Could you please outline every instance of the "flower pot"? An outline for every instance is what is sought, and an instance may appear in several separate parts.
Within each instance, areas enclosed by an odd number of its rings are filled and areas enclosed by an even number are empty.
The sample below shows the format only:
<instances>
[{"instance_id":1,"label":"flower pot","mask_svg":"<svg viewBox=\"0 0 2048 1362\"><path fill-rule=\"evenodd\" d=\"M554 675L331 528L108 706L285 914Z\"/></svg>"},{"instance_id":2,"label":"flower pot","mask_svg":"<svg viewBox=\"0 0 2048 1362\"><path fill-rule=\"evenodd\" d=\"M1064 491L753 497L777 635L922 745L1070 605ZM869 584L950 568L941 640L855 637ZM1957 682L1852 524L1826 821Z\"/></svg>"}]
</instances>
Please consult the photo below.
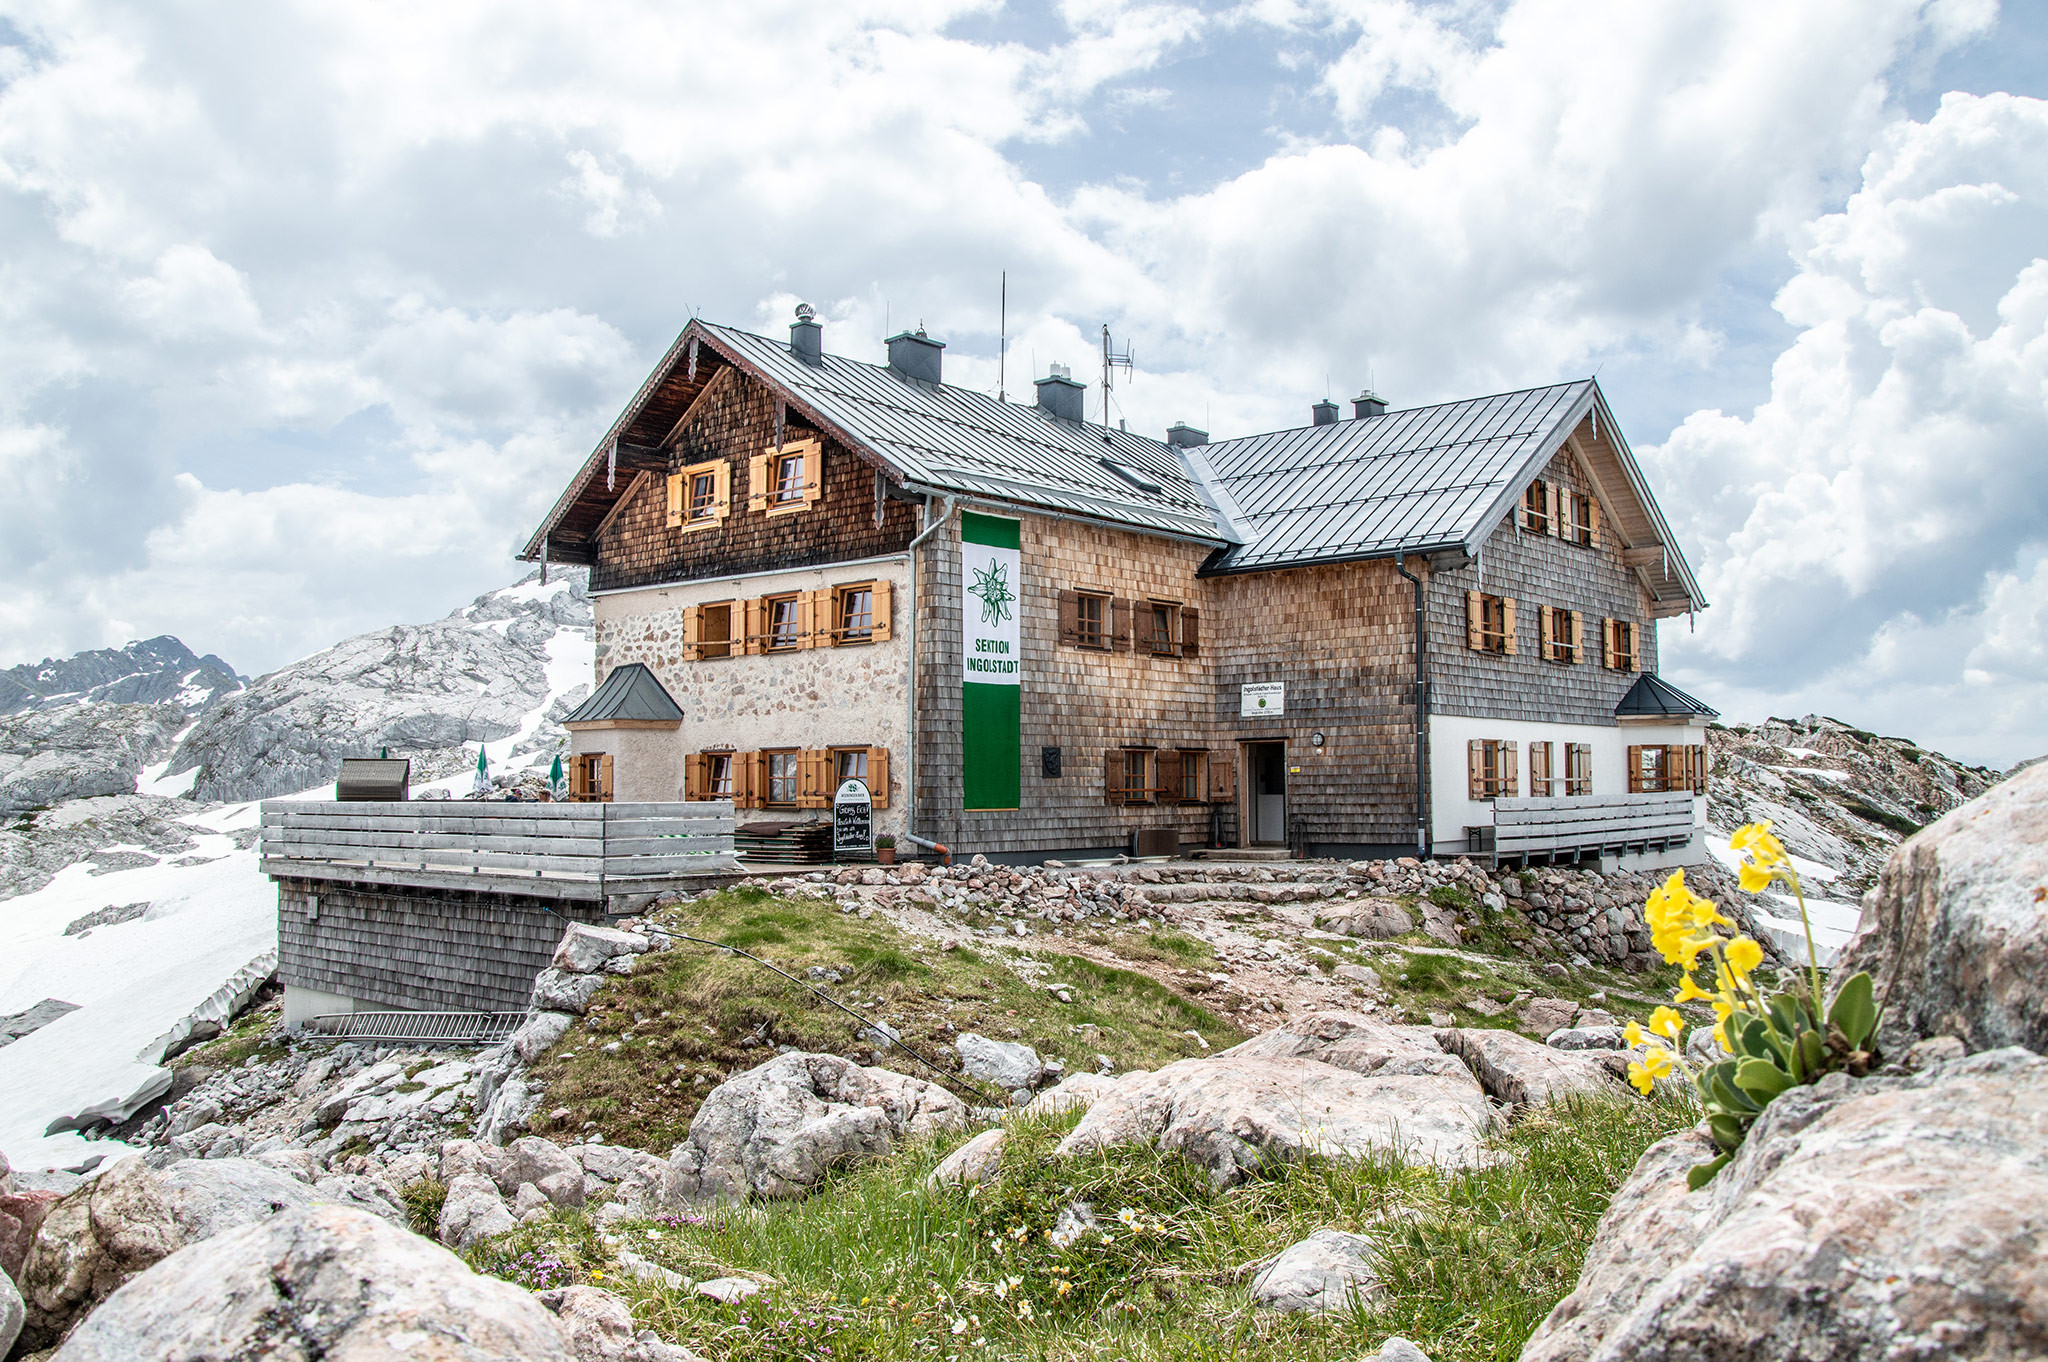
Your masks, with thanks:
<instances>
[{"instance_id":1,"label":"flower pot","mask_svg":"<svg viewBox=\"0 0 2048 1362\"><path fill-rule=\"evenodd\" d=\"M877 861L884 865L893 865L896 861L897 852L895 846L877 848L876 853Z\"/></svg>"}]
</instances>

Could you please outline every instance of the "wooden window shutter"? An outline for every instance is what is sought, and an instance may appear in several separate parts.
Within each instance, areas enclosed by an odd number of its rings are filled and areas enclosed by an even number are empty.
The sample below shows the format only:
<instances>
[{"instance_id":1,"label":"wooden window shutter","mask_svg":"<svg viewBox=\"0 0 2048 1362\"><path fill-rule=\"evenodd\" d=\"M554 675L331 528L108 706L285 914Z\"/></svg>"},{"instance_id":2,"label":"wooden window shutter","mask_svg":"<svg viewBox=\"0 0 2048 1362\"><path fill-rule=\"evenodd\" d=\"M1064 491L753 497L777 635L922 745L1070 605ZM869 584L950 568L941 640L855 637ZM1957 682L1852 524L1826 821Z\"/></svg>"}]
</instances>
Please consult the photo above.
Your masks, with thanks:
<instances>
[{"instance_id":1,"label":"wooden window shutter","mask_svg":"<svg viewBox=\"0 0 2048 1362\"><path fill-rule=\"evenodd\" d=\"M824 491L822 466L823 460L823 446L820 440L804 441L804 505L811 506L822 500Z\"/></svg>"},{"instance_id":2,"label":"wooden window shutter","mask_svg":"<svg viewBox=\"0 0 2048 1362\"><path fill-rule=\"evenodd\" d=\"M1200 613L1198 609L1191 607L1183 607L1180 613L1182 629L1182 655L1188 657L1199 656L1199 625Z\"/></svg>"},{"instance_id":3,"label":"wooden window shutter","mask_svg":"<svg viewBox=\"0 0 2048 1362\"><path fill-rule=\"evenodd\" d=\"M1582 612L1576 610L1568 612L1569 632L1569 661L1576 663L1582 659Z\"/></svg>"},{"instance_id":4,"label":"wooden window shutter","mask_svg":"<svg viewBox=\"0 0 2048 1362\"><path fill-rule=\"evenodd\" d=\"M692 604L683 610L683 653L685 661L697 661L701 659L701 607Z\"/></svg>"},{"instance_id":5,"label":"wooden window shutter","mask_svg":"<svg viewBox=\"0 0 2048 1362\"><path fill-rule=\"evenodd\" d=\"M715 497L714 518L721 521L729 517L731 506L731 467L729 461L721 461L716 465L714 491Z\"/></svg>"},{"instance_id":6,"label":"wooden window shutter","mask_svg":"<svg viewBox=\"0 0 2048 1362\"><path fill-rule=\"evenodd\" d=\"M685 763L685 772L684 795L685 800L699 800L706 797L705 793L708 783L706 776L706 756L702 753L692 753L687 755Z\"/></svg>"},{"instance_id":7,"label":"wooden window shutter","mask_svg":"<svg viewBox=\"0 0 2048 1362\"><path fill-rule=\"evenodd\" d=\"M751 751L744 754L744 761L749 807L760 808L766 807L769 793L767 753L759 751Z\"/></svg>"},{"instance_id":8,"label":"wooden window shutter","mask_svg":"<svg viewBox=\"0 0 2048 1362\"><path fill-rule=\"evenodd\" d=\"M670 527L678 527L682 524L683 504L683 476L679 473L670 473L666 480L666 524Z\"/></svg>"},{"instance_id":9,"label":"wooden window shutter","mask_svg":"<svg viewBox=\"0 0 2048 1362\"><path fill-rule=\"evenodd\" d=\"M589 795L588 764L580 753L570 757L569 770L569 791L572 799L580 799Z\"/></svg>"},{"instance_id":10,"label":"wooden window shutter","mask_svg":"<svg viewBox=\"0 0 2048 1362\"><path fill-rule=\"evenodd\" d=\"M765 451L750 457L748 481L748 506L750 511L765 512L769 505L770 488L769 483L771 454Z\"/></svg>"},{"instance_id":11,"label":"wooden window shutter","mask_svg":"<svg viewBox=\"0 0 2048 1362\"><path fill-rule=\"evenodd\" d=\"M1602 646L1602 666L1609 669L1617 669L1615 645L1615 621L1610 618L1603 618L1601 622Z\"/></svg>"},{"instance_id":12,"label":"wooden window shutter","mask_svg":"<svg viewBox=\"0 0 2048 1362\"><path fill-rule=\"evenodd\" d=\"M1640 670L1639 628L1633 623L1626 625L1626 636L1627 646L1625 662L1625 669L1632 672Z\"/></svg>"},{"instance_id":13,"label":"wooden window shutter","mask_svg":"<svg viewBox=\"0 0 2048 1362\"><path fill-rule=\"evenodd\" d=\"M1629 793L1644 793L1644 785L1642 763L1643 745L1632 745L1627 748L1628 785Z\"/></svg>"},{"instance_id":14,"label":"wooden window shutter","mask_svg":"<svg viewBox=\"0 0 2048 1362\"><path fill-rule=\"evenodd\" d=\"M1703 796L1708 793L1708 748L1704 745L1696 745L1691 750L1694 757L1694 793Z\"/></svg>"},{"instance_id":15,"label":"wooden window shutter","mask_svg":"<svg viewBox=\"0 0 2048 1362\"><path fill-rule=\"evenodd\" d=\"M803 618L799 621L802 634L800 647L830 647L836 640L838 622L836 615L835 591L831 587L814 591L803 595Z\"/></svg>"},{"instance_id":16,"label":"wooden window shutter","mask_svg":"<svg viewBox=\"0 0 2048 1362\"><path fill-rule=\"evenodd\" d=\"M1484 740L1472 739L1468 741L1468 798L1478 801L1487 797L1486 745Z\"/></svg>"},{"instance_id":17,"label":"wooden window shutter","mask_svg":"<svg viewBox=\"0 0 2048 1362\"><path fill-rule=\"evenodd\" d=\"M1063 646L1079 646L1079 610L1080 592L1070 589L1058 592L1059 628L1059 643Z\"/></svg>"},{"instance_id":18,"label":"wooden window shutter","mask_svg":"<svg viewBox=\"0 0 2048 1362\"><path fill-rule=\"evenodd\" d=\"M1236 787L1236 762L1234 753L1227 751L1221 752L1211 751L1205 760L1209 801L1217 803L1235 803Z\"/></svg>"},{"instance_id":19,"label":"wooden window shutter","mask_svg":"<svg viewBox=\"0 0 2048 1362\"><path fill-rule=\"evenodd\" d=\"M600 787L599 798L604 802L611 802L613 798L613 756L605 753L600 760Z\"/></svg>"},{"instance_id":20,"label":"wooden window shutter","mask_svg":"<svg viewBox=\"0 0 2048 1362\"><path fill-rule=\"evenodd\" d=\"M1518 742L1505 740L1498 745L1497 777L1499 794L1511 797L1519 795L1519 759Z\"/></svg>"},{"instance_id":21,"label":"wooden window shutter","mask_svg":"<svg viewBox=\"0 0 2048 1362\"><path fill-rule=\"evenodd\" d=\"M1539 655L1543 660L1551 661L1556 659L1557 649L1554 626L1555 609L1551 607L1540 607L1538 612L1539 630Z\"/></svg>"},{"instance_id":22,"label":"wooden window shutter","mask_svg":"<svg viewBox=\"0 0 2048 1362\"><path fill-rule=\"evenodd\" d=\"M878 580L872 584L873 640L877 642L888 641L892 636L891 632L893 608L892 583L886 580Z\"/></svg>"},{"instance_id":23,"label":"wooden window shutter","mask_svg":"<svg viewBox=\"0 0 2048 1362\"><path fill-rule=\"evenodd\" d=\"M1123 790L1124 762L1124 751L1115 748L1106 750L1104 758L1105 788L1105 802L1114 805L1127 803Z\"/></svg>"},{"instance_id":24,"label":"wooden window shutter","mask_svg":"<svg viewBox=\"0 0 2048 1362\"><path fill-rule=\"evenodd\" d=\"M1156 757L1154 783L1157 798L1164 803L1178 802L1181 793L1182 755L1177 751L1161 751Z\"/></svg>"},{"instance_id":25,"label":"wooden window shutter","mask_svg":"<svg viewBox=\"0 0 2048 1362\"><path fill-rule=\"evenodd\" d=\"M890 801L889 749L885 747L869 747L867 751L868 771L868 781L875 808L888 809Z\"/></svg>"},{"instance_id":26,"label":"wooden window shutter","mask_svg":"<svg viewBox=\"0 0 2048 1362\"><path fill-rule=\"evenodd\" d=\"M1600 511L1598 499L1589 494L1587 498L1587 519L1586 542L1590 547L1599 545L1600 525Z\"/></svg>"},{"instance_id":27,"label":"wooden window shutter","mask_svg":"<svg viewBox=\"0 0 2048 1362\"><path fill-rule=\"evenodd\" d=\"M829 808L832 803L832 753L824 750L803 750L798 755L798 788L797 807L810 809Z\"/></svg>"},{"instance_id":28,"label":"wooden window shutter","mask_svg":"<svg viewBox=\"0 0 2048 1362\"><path fill-rule=\"evenodd\" d=\"M1484 646L1484 610L1482 593L1475 589L1467 591L1467 617L1468 647L1474 650L1482 650Z\"/></svg>"},{"instance_id":29,"label":"wooden window shutter","mask_svg":"<svg viewBox=\"0 0 2048 1362\"><path fill-rule=\"evenodd\" d=\"M1112 602L1110 626L1111 634L1111 645L1114 651L1128 651L1131 646L1131 602L1125 598L1117 597Z\"/></svg>"},{"instance_id":30,"label":"wooden window shutter","mask_svg":"<svg viewBox=\"0 0 2048 1362\"><path fill-rule=\"evenodd\" d=\"M1502 608L1503 616L1502 628L1503 634L1503 651L1511 656L1517 653L1517 623L1516 602L1514 598L1503 598Z\"/></svg>"},{"instance_id":31,"label":"wooden window shutter","mask_svg":"<svg viewBox=\"0 0 2048 1362\"><path fill-rule=\"evenodd\" d=\"M744 654L757 655L764 651L766 632L764 602L759 598L749 598L743 602L743 622Z\"/></svg>"},{"instance_id":32,"label":"wooden window shutter","mask_svg":"<svg viewBox=\"0 0 2048 1362\"><path fill-rule=\"evenodd\" d=\"M1566 533L1562 524L1563 498L1564 494L1560 486L1554 481L1548 484L1546 495L1549 526L1548 533L1561 537Z\"/></svg>"},{"instance_id":33,"label":"wooden window shutter","mask_svg":"<svg viewBox=\"0 0 2048 1362\"><path fill-rule=\"evenodd\" d=\"M1549 797L1552 793L1553 778L1552 771L1552 744L1547 741L1532 741L1530 751L1530 793L1532 797Z\"/></svg>"}]
</instances>

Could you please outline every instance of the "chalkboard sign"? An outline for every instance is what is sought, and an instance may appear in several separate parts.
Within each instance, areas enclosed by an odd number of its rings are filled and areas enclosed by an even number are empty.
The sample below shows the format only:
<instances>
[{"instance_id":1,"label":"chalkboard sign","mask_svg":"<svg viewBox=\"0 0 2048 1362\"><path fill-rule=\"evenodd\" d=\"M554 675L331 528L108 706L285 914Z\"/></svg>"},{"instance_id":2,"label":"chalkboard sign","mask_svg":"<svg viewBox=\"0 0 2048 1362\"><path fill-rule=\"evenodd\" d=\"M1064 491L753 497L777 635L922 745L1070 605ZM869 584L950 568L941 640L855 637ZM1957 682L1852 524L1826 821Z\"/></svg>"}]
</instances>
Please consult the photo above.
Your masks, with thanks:
<instances>
[{"instance_id":1,"label":"chalkboard sign","mask_svg":"<svg viewBox=\"0 0 2048 1362\"><path fill-rule=\"evenodd\" d=\"M871 795L865 783L858 779L848 779L839 786L834 799L834 853L861 852L872 853L874 849L873 808Z\"/></svg>"}]
</instances>

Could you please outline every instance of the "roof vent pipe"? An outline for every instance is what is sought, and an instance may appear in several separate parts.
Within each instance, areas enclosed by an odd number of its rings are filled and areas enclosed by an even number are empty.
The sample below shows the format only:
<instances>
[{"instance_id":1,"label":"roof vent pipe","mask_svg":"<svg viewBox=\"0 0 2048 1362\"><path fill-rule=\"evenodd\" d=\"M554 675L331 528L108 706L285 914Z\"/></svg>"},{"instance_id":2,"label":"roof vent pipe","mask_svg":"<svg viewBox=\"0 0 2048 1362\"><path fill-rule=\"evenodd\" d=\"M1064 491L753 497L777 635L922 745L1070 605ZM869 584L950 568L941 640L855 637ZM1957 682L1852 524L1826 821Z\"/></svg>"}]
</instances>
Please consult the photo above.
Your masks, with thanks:
<instances>
[{"instance_id":1,"label":"roof vent pipe","mask_svg":"<svg viewBox=\"0 0 2048 1362\"><path fill-rule=\"evenodd\" d=\"M1047 377L1036 380L1037 406L1044 414L1058 419L1080 422L1084 419L1084 403L1085 385L1073 380L1066 365L1055 363Z\"/></svg>"},{"instance_id":2,"label":"roof vent pipe","mask_svg":"<svg viewBox=\"0 0 2048 1362\"><path fill-rule=\"evenodd\" d=\"M806 303L799 303L796 308L796 319L790 327L790 347L793 357L803 362L814 365L822 365L823 358L822 343L822 325L815 320L814 309Z\"/></svg>"},{"instance_id":3,"label":"roof vent pipe","mask_svg":"<svg viewBox=\"0 0 2048 1362\"><path fill-rule=\"evenodd\" d=\"M1209 441L1208 433L1193 427L1184 422L1178 422L1166 430L1166 441L1169 446L1179 448L1194 447L1206 445Z\"/></svg>"},{"instance_id":4,"label":"roof vent pipe","mask_svg":"<svg viewBox=\"0 0 2048 1362\"><path fill-rule=\"evenodd\" d=\"M1369 389L1361 391L1353 400L1354 419L1367 419L1381 416L1386 413L1388 405L1384 399Z\"/></svg>"},{"instance_id":5,"label":"roof vent pipe","mask_svg":"<svg viewBox=\"0 0 2048 1362\"><path fill-rule=\"evenodd\" d=\"M935 384L941 383L941 359L944 343L930 340L921 325L916 332L905 331L887 339L888 363L891 370L903 378Z\"/></svg>"},{"instance_id":6,"label":"roof vent pipe","mask_svg":"<svg viewBox=\"0 0 2048 1362\"><path fill-rule=\"evenodd\" d=\"M1340 409L1337 404L1327 398L1312 405L1313 426L1321 426L1335 424L1339 421Z\"/></svg>"}]
</instances>

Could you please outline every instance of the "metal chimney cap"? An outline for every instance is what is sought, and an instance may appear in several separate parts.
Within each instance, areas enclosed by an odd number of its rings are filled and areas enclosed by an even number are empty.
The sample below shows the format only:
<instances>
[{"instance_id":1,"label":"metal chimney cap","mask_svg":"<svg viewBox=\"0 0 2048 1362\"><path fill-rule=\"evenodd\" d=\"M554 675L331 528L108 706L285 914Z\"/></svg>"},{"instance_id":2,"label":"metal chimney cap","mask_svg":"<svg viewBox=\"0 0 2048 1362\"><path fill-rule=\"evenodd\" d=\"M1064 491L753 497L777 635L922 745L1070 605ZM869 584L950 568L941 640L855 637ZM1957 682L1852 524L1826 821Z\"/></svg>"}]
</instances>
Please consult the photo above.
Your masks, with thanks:
<instances>
[{"instance_id":1,"label":"metal chimney cap","mask_svg":"<svg viewBox=\"0 0 2048 1362\"><path fill-rule=\"evenodd\" d=\"M795 316L799 322L810 322L815 317L815 310L807 302L799 302L795 309Z\"/></svg>"}]
</instances>

